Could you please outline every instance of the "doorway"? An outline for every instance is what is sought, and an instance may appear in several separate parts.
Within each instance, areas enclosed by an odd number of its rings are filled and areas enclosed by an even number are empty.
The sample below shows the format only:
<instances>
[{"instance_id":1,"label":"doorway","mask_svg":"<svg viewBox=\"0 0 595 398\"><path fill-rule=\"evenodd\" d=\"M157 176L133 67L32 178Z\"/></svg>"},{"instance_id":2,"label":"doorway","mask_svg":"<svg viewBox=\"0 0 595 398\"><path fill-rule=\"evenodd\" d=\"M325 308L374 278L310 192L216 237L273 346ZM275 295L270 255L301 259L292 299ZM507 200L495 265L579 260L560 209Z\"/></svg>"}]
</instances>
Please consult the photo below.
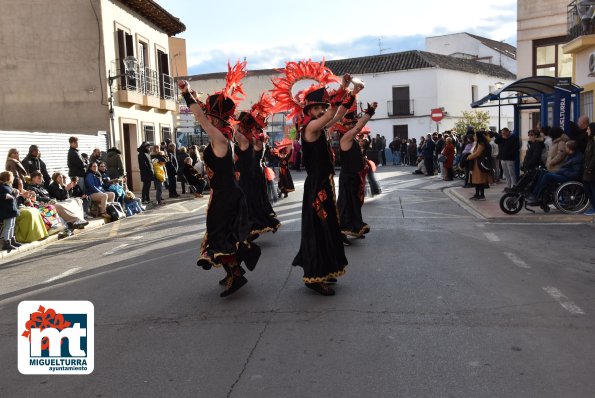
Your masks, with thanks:
<instances>
[{"instance_id":1,"label":"doorway","mask_svg":"<svg viewBox=\"0 0 595 398\"><path fill-rule=\"evenodd\" d=\"M136 155L139 144L137 138L136 124L124 123L123 126L124 150L124 160L127 176L127 182L129 190L134 191L137 187L139 190L141 186L140 177L140 172L138 164L138 159Z\"/></svg>"}]
</instances>

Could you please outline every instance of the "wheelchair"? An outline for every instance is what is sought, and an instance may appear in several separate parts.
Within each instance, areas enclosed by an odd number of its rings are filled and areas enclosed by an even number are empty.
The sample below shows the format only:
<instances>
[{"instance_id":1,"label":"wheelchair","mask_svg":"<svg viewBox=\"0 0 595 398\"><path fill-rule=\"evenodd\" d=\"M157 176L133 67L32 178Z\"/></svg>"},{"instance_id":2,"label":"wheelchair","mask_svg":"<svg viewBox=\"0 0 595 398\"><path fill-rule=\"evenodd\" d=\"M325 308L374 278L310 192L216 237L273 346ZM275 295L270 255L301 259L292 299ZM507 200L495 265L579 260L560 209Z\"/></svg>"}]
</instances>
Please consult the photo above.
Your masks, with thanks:
<instances>
[{"instance_id":1,"label":"wheelchair","mask_svg":"<svg viewBox=\"0 0 595 398\"><path fill-rule=\"evenodd\" d=\"M553 205L557 209L566 214L578 214L584 212L590 205L589 199L583 185L580 181L569 181L562 183L552 183L545 187L536 205L534 206L539 206L544 212L548 213ZM545 168L540 167L536 169L528 171L522 175L516 185L501 197L499 205L503 212L510 215L517 214L523 207L534 214L536 212L528 207L534 205L529 204L526 198L530 195L535 185L539 180L543 174L548 173Z\"/></svg>"}]
</instances>

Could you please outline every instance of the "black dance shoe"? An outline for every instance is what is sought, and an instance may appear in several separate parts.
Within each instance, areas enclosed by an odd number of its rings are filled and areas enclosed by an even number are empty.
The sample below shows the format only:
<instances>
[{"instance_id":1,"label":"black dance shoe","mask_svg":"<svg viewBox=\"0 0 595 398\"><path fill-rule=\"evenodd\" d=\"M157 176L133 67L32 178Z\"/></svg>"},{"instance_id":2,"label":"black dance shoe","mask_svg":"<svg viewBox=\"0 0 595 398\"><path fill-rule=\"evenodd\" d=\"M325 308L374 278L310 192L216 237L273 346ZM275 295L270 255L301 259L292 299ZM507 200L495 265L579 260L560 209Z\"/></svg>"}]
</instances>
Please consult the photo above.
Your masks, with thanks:
<instances>
[{"instance_id":1,"label":"black dance shoe","mask_svg":"<svg viewBox=\"0 0 595 398\"><path fill-rule=\"evenodd\" d=\"M231 281L230 282L228 278L228 282L227 284L228 288L220 294L220 297L226 297L234 293L246 284L248 280L243 276L235 276L231 277Z\"/></svg>"},{"instance_id":2,"label":"black dance shoe","mask_svg":"<svg viewBox=\"0 0 595 398\"><path fill-rule=\"evenodd\" d=\"M323 283L306 283L305 286L315 291L324 296L332 296L336 295L334 290Z\"/></svg>"},{"instance_id":3,"label":"black dance shoe","mask_svg":"<svg viewBox=\"0 0 595 398\"><path fill-rule=\"evenodd\" d=\"M221 285L224 286L227 284L228 280L228 279L232 277L230 274L228 274L222 279L218 282L220 286ZM243 276L246 272L240 265L239 267L241 276L242 274Z\"/></svg>"},{"instance_id":4,"label":"black dance shoe","mask_svg":"<svg viewBox=\"0 0 595 398\"><path fill-rule=\"evenodd\" d=\"M327 284L336 284L338 279L330 277L332 278L328 278L325 282Z\"/></svg>"},{"instance_id":5,"label":"black dance shoe","mask_svg":"<svg viewBox=\"0 0 595 398\"><path fill-rule=\"evenodd\" d=\"M349 240L345 234L342 234L342 242L344 246L351 246L352 244Z\"/></svg>"}]
</instances>

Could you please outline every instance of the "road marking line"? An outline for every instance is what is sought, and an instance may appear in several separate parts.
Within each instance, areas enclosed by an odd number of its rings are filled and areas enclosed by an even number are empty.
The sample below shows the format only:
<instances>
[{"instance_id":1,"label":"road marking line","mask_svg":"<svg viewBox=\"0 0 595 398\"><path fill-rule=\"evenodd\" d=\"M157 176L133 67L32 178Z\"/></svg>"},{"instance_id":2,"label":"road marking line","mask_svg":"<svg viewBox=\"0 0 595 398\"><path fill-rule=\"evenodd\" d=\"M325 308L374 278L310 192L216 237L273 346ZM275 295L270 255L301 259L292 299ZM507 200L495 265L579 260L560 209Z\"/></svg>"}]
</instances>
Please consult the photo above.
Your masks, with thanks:
<instances>
[{"instance_id":1,"label":"road marking line","mask_svg":"<svg viewBox=\"0 0 595 398\"><path fill-rule=\"evenodd\" d=\"M580 315L584 315L585 313L581 308L571 301L567 300L568 298L558 289L554 287L543 287L544 291L558 302L562 307L568 311L573 314Z\"/></svg>"},{"instance_id":2,"label":"road marking line","mask_svg":"<svg viewBox=\"0 0 595 398\"><path fill-rule=\"evenodd\" d=\"M66 271L47 280L42 283L49 283L54 281L65 277L72 274L81 269L81 267L76 267Z\"/></svg>"},{"instance_id":3,"label":"road marking line","mask_svg":"<svg viewBox=\"0 0 595 398\"><path fill-rule=\"evenodd\" d=\"M294 222L302 219L301 217L299 218L295 218L284 220L285 219L280 219L280 220L282 224L286 224Z\"/></svg>"},{"instance_id":4,"label":"road marking line","mask_svg":"<svg viewBox=\"0 0 595 398\"><path fill-rule=\"evenodd\" d=\"M290 216L300 214L302 214L302 211L300 210L298 211L291 212L285 213L280 213L276 212L277 216L279 217Z\"/></svg>"},{"instance_id":5,"label":"road marking line","mask_svg":"<svg viewBox=\"0 0 595 398\"><path fill-rule=\"evenodd\" d=\"M485 226L485 224L481 223L476 223L476 227L480 228L484 228Z\"/></svg>"},{"instance_id":6,"label":"road marking line","mask_svg":"<svg viewBox=\"0 0 595 398\"><path fill-rule=\"evenodd\" d=\"M112 238L116 236L117 236L119 228L121 223L118 222L114 222L112 225L112 227L109 234L109 237Z\"/></svg>"},{"instance_id":7,"label":"road marking line","mask_svg":"<svg viewBox=\"0 0 595 398\"><path fill-rule=\"evenodd\" d=\"M103 253L103 255L109 255L113 254L120 249L125 247L130 246L127 244L122 244L118 246L107 252Z\"/></svg>"},{"instance_id":8,"label":"road marking line","mask_svg":"<svg viewBox=\"0 0 595 398\"><path fill-rule=\"evenodd\" d=\"M532 268L524 261L518 257L514 254L509 252L504 252L505 255L516 265L521 268L528 269Z\"/></svg>"},{"instance_id":9,"label":"road marking line","mask_svg":"<svg viewBox=\"0 0 595 398\"><path fill-rule=\"evenodd\" d=\"M130 239L133 240L139 240L143 238L143 236L141 235L137 236L131 236Z\"/></svg>"},{"instance_id":10,"label":"road marking line","mask_svg":"<svg viewBox=\"0 0 595 398\"><path fill-rule=\"evenodd\" d=\"M490 233L492 232L488 233L484 233L487 239L493 242L499 242L500 240L498 236L494 233Z\"/></svg>"}]
</instances>

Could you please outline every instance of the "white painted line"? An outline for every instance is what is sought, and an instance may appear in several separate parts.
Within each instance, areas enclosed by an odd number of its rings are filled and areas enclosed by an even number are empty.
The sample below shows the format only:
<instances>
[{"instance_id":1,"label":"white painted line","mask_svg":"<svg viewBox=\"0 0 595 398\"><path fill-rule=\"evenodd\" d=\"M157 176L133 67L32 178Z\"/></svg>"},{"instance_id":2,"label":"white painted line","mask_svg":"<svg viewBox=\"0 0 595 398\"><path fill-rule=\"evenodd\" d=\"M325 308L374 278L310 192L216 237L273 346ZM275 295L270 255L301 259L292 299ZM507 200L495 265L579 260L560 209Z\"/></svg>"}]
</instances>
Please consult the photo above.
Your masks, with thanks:
<instances>
[{"instance_id":1,"label":"white painted line","mask_svg":"<svg viewBox=\"0 0 595 398\"><path fill-rule=\"evenodd\" d=\"M295 215L302 214L302 211L300 210L298 211L290 212L286 213L282 213L276 212L277 216L279 217L290 216Z\"/></svg>"},{"instance_id":2,"label":"white painted line","mask_svg":"<svg viewBox=\"0 0 595 398\"><path fill-rule=\"evenodd\" d=\"M585 313L581 308L571 301L567 300L568 298L558 289L554 287L543 287L544 291L553 298L565 309L569 312L576 315L584 315Z\"/></svg>"},{"instance_id":3,"label":"white painted line","mask_svg":"<svg viewBox=\"0 0 595 398\"><path fill-rule=\"evenodd\" d=\"M120 249L125 247L130 246L127 244L122 244L118 246L107 252L103 253L103 255L109 255L113 254Z\"/></svg>"},{"instance_id":4,"label":"white painted line","mask_svg":"<svg viewBox=\"0 0 595 398\"><path fill-rule=\"evenodd\" d=\"M509 252L504 252L505 255L517 266L521 268L528 269L532 268L524 261L518 257L514 254Z\"/></svg>"},{"instance_id":5,"label":"white painted line","mask_svg":"<svg viewBox=\"0 0 595 398\"><path fill-rule=\"evenodd\" d=\"M49 283L54 281L65 277L72 274L81 269L81 267L75 267L64 272L49 279L43 282L45 283Z\"/></svg>"},{"instance_id":6,"label":"white painted line","mask_svg":"<svg viewBox=\"0 0 595 398\"><path fill-rule=\"evenodd\" d=\"M476 223L476 225L475 223L476 227L480 228L484 228L485 226L485 224L481 223Z\"/></svg>"},{"instance_id":7,"label":"white painted line","mask_svg":"<svg viewBox=\"0 0 595 398\"><path fill-rule=\"evenodd\" d=\"M139 240L143 238L143 236L141 235L136 235L138 236L133 236L129 238L132 240Z\"/></svg>"},{"instance_id":8,"label":"white painted line","mask_svg":"<svg viewBox=\"0 0 595 398\"><path fill-rule=\"evenodd\" d=\"M493 242L499 242L500 240L498 236L494 233L486 233L488 232L484 233L484 234L488 240L492 241Z\"/></svg>"},{"instance_id":9,"label":"white painted line","mask_svg":"<svg viewBox=\"0 0 595 398\"><path fill-rule=\"evenodd\" d=\"M301 217L299 218L294 218L286 220L282 219L280 219L281 223L285 225L286 224L287 224L297 221L301 221L302 218Z\"/></svg>"}]
</instances>

